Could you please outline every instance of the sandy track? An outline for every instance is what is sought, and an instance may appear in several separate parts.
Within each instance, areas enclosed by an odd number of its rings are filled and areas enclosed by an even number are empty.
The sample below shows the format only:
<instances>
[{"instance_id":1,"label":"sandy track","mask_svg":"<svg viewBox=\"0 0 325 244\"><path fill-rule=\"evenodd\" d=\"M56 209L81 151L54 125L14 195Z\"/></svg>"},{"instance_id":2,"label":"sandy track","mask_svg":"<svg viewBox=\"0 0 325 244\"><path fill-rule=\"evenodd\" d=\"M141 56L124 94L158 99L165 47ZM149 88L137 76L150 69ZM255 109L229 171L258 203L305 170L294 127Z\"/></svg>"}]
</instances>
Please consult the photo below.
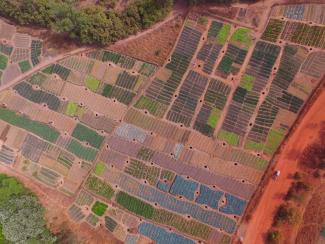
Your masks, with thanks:
<instances>
[{"instance_id":1,"label":"sandy track","mask_svg":"<svg viewBox=\"0 0 325 244\"><path fill-rule=\"evenodd\" d=\"M263 191L263 195L258 203L247 227L246 235L244 239L244 243L251 244L257 244L264 243L264 239L265 235L271 226L274 213L282 201L283 196L286 194L292 182L292 174L296 172L298 167L298 160L305 147L313 142L317 139L321 122L325 120L325 113L321 112L325 103L325 91L323 89L318 97L301 120L293 134L289 138L287 142L283 147L282 151L277 160L275 166L276 169L281 171L281 176L276 180L270 180Z\"/></svg>"}]
</instances>

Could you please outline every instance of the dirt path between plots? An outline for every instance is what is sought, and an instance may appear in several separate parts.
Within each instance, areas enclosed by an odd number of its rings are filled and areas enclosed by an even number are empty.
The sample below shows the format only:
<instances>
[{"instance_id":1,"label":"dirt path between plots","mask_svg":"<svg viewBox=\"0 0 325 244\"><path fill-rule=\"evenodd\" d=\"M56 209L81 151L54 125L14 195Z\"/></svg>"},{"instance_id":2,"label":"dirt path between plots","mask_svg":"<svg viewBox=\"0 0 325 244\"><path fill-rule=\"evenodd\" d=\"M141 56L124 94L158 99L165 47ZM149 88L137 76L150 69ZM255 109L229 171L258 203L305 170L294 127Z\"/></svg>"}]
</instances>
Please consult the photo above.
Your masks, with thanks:
<instances>
[{"instance_id":1,"label":"dirt path between plots","mask_svg":"<svg viewBox=\"0 0 325 244\"><path fill-rule=\"evenodd\" d=\"M68 217L66 212L67 208L71 205L74 199L66 196L58 191L45 186L35 181L16 171L12 168L8 166L0 165L0 173L3 173L7 175L13 176L23 183L26 188L27 188L37 195L38 198L46 210L45 215L46 221L49 228L52 232L56 234L62 231L69 233L69 237L73 238L74 243L70 238L69 241L71 242L61 242L64 243L72 243L88 244L94 243L99 244L103 244L107 243L114 244L120 243L106 231L103 227L99 227L95 229L91 228L88 224L84 223L75 223Z\"/></svg>"},{"instance_id":2,"label":"dirt path between plots","mask_svg":"<svg viewBox=\"0 0 325 244\"><path fill-rule=\"evenodd\" d=\"M298 160L305 147L315 141L318 137L321 122L325 121L325 114L323 111L322 113L325 102L325 92L323 88L319 95L300 121L295 130L286 143L283 145L282 150L276 161L275 169L281 171L280 177L276 180L270 180L263 190L263 194L260 199L250 220L249 221L244 239L244 244L257 244L264 243L265 235L271 226L274 214L277 208L283 202L283 197L287 192L292 182L292 174L296 172L298 168Z\"/></svg>"}]
</instances>

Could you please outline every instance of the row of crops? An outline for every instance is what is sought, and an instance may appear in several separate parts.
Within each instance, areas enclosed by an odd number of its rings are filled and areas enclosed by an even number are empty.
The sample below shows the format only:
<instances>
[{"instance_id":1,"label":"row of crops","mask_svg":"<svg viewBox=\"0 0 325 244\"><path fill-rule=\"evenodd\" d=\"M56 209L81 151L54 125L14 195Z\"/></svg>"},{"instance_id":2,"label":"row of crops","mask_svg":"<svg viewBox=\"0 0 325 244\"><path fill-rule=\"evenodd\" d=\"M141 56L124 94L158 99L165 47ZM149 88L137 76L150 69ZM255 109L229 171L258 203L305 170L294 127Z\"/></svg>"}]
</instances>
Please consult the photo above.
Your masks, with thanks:
<instances>
[{"instance_id":1,"label":"row of crops","mask_svg":"<svg viewBox=\"0 0 325 244\"><path fill-rule=\"evenodd\" d=\"M246 28L237 28L230 38L230 41L225 54L221 60L217 67L217 74L223 78L227 78L229 74L237 75L245 59L247 52L251 45L252 41L251 30Z\"/></svg>"},{"instance_id":2,"label":"row of crops","mask_svg":"<svg viewBox=\"0 0 325 244\"><path fill-rule=\"evenodd\" d=\"M294 43L301 44L301 45L315 47L323 49L325 48L325 43L324 39L325 33L325 27L320 25L312 25L305 23L292 21L288 21L277 19L270 19L266 28L262 36L262 39L272 42L276 42L280 39Z\"/></svg>"},{"instance_id":3,"label":"row of crops","mask_svg":"<svg viewBox=\"0 0 325 244\"><path fill-rule=\"evenodd\" d=\"M153 203L149 204L146 200L144 201L124 191L118 191L112 200L118 204L123 209L136 215L155 222L161 224L169 226L187 235L193 236L202 240L208 240L214 237L215 239L215 231L210 227L194 220L189 220L182 216L156 207L159 202L154 204ZM93 205L94 199L91 195L84 191L81 191L75 203L83 207L84 205L91 206L92 204L92 212L98 216L103 216L105 212L109 211L109 207L107 208L107 204L97 201ZM111 218L105 217L105 226L109 231L113 232L118 222ZM93 191L94 184L89 188L88 178L86 185L87 189L101 196L104 196L97 191ZM107 187L109 184L97 178L98 188L103 187L103 183ZM94 176L90 176L91 183L94 183ZM222 233L218 233L218 237L223 237ZM115 185L114 184L109 177L111 185ZM223 238L229 238L227 235ZM125 188L118 185L123 189ZM115 175L116 181L117 179Z\"/></svg>"},{"instance_id":4,"label":"row of crops","mask_svg":"<svg viewBox=\"0 0 325 244\"><path fill-rule=\"evenodd\" d=\"M207 74L211 74L213 71L214 65L217 59L224 44L228 38L231 27L229 24L223 23L216 21L213 20L209 28L207 36L207 39L197 55L197 59L204 62L203 68L203 72Z\"/></svg>"},{"instance_id":5,"label":"row of crops","mask_svg":"<svg viewBox=\"0 0 325 244\"><path fill-rule=\"evenodd\" d=\"M256 109L260 97L260 93L265 87L270 76L274 64L279 54L280 50L278 46L264 42L258 41L255 47L244 74L241 79L240 85L236 89L233 96L221 129L218 134L218 138L227 142L232 145L240 145L242 142L242 138L247 132L252 116Z\"/></svg>"},{"instance_id":6,"label":"row of crops","mask_svg":"<svg viewBox=\"0 0 325 244\"><path fill-rule=\"evenodd\" d=\"M325 4L321 4L317 3L319 4L297 4L281 5L275 6L272 8L271 17L273 17L278 18L283 17L287 19L302 21L311 22L318 24L325 24L325 19L324 14L325 8Z\"/></svg>"},{"instance_id":7,"label":"row of crops","mask_svg":"<svg viewBox=\"0 0 325 244\"><path fill-rule=\"evenodd\" d=\"M289 113L297 114L304 103L304 100L290 93L288 90L308 54L307 49L296 45L287 44L285 45L278 70L271 84L270 90L266 98L259 109L254 125L248 135L248 138L245 146L248 148L263 151L265 154L272 155L278 147L291 124L283 124L277 128L274 127L274 123L277 119L277 116L283 109Z\"/></svg>"},{"instance_id":8,"label":"row of crops","mask_svg":"<svg viewBox=\"0 0 325 244\"><path fill-rule=\"evenodd\" d=\"M186 26L183 29L178 41L169 61L165 66L163 70L161 75L157 76L152 82L141 98L137 102L135 105L136 108L143 109L156 116L161 117L164 115L167 109L173 98L174 94L176 90L180 84L183 77L188 68L196 50L198 46L202 33L192 27Z\"/></svg>"}]
</instances>

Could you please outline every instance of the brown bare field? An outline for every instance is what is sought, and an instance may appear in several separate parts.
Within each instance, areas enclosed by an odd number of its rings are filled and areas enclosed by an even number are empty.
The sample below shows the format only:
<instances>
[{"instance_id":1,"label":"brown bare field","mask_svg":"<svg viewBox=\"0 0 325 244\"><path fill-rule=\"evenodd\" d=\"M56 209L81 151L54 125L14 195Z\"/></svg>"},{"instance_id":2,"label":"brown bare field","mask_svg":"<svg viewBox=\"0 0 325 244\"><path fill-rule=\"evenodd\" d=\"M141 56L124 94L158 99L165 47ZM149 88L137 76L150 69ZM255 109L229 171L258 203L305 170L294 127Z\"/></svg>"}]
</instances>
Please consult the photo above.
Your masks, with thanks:
<instances>
[{"instance_id":1,"label":"brown bare field","mask_svg":"<svg viewBox=\"0 0 325 244\"><path fill-rule=\"evenodd\" d=\"M131 39L130 41L118 43L109 48L120 53L134 57L141 60L145 60L148 62L155 63L159 65L163 65L168 58L172 50L182 26L184 19L182 16L179 16L174 19L172 19L163 25L159 28L147 34L135 39Z\"/></svg>"},{"instance_id":2,"label":"brown bare field","mask_svg":"<svg viewBox=\"0 0 325 244\"><path fill-rule=\"evenodd\" d=\"M287 193L293 181L292 175L296 172L300 170L299 165L300 158L308 145L312 144L318 140L319 132L325 119L325 113L321 113L325 100L325 92L324 85L322 85L311 99L310 104L312 105L306 107L302 113L299 119L288 138L282 145L277 156L276 154L273 163L261 186L255 197L251 202L246 214L247 224L243 223L239 233L244 235L244 243L251 244L255 244L264 243L266 233L272 227L273 218L277 209L284 200L283 199ZM270 177L274 171L272 170L281 170L281 176L276 180L272 180ZM294 231L291 229L292 236L285 236L287 243L294 243L295 238ZM324 84L324 80L320 83Z\"/></svg>"}]
</instances>

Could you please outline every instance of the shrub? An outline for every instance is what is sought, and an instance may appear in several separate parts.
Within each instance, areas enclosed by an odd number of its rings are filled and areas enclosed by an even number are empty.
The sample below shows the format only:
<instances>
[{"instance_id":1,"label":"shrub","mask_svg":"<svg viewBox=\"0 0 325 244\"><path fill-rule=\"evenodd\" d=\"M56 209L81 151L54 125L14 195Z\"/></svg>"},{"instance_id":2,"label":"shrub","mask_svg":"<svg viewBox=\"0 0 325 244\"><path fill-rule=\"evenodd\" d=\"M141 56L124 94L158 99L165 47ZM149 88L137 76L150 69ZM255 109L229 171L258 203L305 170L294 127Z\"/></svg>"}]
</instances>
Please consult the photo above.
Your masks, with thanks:
<instances>
[{"instance_id":1,"label":"shrub","mask_svg":"<svg viewBox=\"0 0 325 244\"><path fill-rule=\"evenodd\" d=\"M293 179L297 180L301 180L302 178L301 174L299 172L295 172L294 176L293 174Z\"/></svg>"},{"instance_id":2,"label":"shrub","mask_svg":"<svg viewBox=\"0 0 325 244\"><path fill-rule=\"evenodd\" d=\"M286 223L292 225L293 225L298 223L300 219L300 215L297 208L289 207L288 205L282 204L278 209L274 218L274 225L277 225L281 223Z\"/></svg>"},{"instance_id":3,"label":"shrub","mask_svg":"<svg viewBox=\"0 0 325 244\"><path fill-rule=\"evenodd\" d=\"M281 239L281 235L279 231L275 230L271 230L269 231L268 232L266 238L266 243L271 244L275 244L279 243Z\"/></svg>"}]
</instances>

